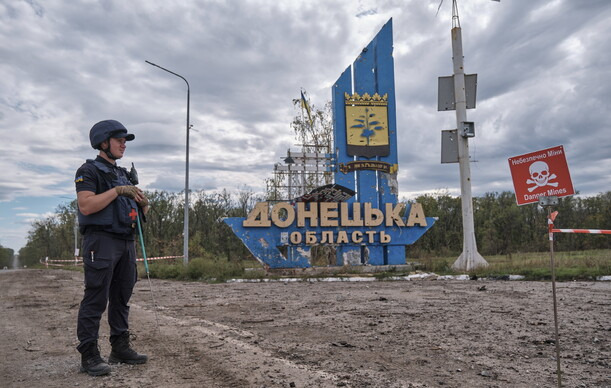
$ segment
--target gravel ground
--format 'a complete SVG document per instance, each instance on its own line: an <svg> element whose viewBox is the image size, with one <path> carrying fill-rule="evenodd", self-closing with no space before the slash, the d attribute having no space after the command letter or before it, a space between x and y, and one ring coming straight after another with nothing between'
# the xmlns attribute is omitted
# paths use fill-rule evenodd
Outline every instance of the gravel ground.
<svg viewBox="0 0 611 388"><path fill-rule="evenodd" d="M117 365L109 376L92 377L79 372L80 357L76 351L76 317L82 292L82 273L62 270L0 270L0 387L385 387L557 387L551 284L546 282L430 280L354 282L293 282L213 284L152 280L155 309L147 279L138 282L131 304L131 331L138 336L132 342L136 349L149 355L149 363L138 366ZM611 282L571 282L557 284L563 387L611 387ZM100 335L102 354L106 358L109 352L108 329L104 316Z"/></svg>

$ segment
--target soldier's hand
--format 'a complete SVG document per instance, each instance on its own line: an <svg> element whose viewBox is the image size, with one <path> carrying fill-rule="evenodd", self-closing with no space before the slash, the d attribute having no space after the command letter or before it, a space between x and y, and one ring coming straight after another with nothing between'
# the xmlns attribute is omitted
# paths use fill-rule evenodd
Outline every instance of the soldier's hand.
<svg viewBox="0 0 611 388"><path fill-rule="evenodd" d="M141 195L142 191L135 186L127 185L123 185L125 186L116 186L115 189L118 195L121 196L125 196L135 200L137 200L142 194Z"/></svg>
<svg viewBox="0 0 611 388"><path fill-rule="evenodd" d="M142 193L140 195L141 200L137 200L138 205L143 208L144 208L149 205L149 202L146 196Z"/></svg>

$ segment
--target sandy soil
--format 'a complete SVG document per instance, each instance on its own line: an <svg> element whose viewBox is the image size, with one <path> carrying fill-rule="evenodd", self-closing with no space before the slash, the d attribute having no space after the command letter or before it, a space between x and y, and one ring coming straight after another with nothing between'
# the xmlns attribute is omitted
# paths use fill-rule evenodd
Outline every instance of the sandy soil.
<svg viewBox="0 0 611 388"><path fill-rule="evenodd" d="M108 377L91 377L78 371L80 357L76 351L76 316L82 292L82 273L61 270L0 271L0 387L433 387L556 387L556 370L551 283L511 281L464 281L430 280L384 282L252 283L209 284L151 280L157 307L155 311L147 279L138 282L131 304L131 327L137 338L132 341L136 350L149 354L150 362L139 366L117 365ZM561 342L561 361L564 387L611 387L611 282L573 282L557 284ZM101 347L104 358L109 354L108 328L104 318L101 333Z"/></svg>

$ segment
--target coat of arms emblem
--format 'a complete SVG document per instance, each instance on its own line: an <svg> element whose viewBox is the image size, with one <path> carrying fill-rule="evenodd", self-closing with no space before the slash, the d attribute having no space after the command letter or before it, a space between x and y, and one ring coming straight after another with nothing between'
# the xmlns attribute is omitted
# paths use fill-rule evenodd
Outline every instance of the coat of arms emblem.
<svg viewBox="0 0 611 388"><path fill-rule="evenodd" d="M357 92L350 95L345 92L346 131L347 145L347 153L351 156L360 156L368 158L379 156L388 156L390 152L390 148L388 124L388 95L380 96L377 92L372 96L365 92L361 97Z"/></svg>

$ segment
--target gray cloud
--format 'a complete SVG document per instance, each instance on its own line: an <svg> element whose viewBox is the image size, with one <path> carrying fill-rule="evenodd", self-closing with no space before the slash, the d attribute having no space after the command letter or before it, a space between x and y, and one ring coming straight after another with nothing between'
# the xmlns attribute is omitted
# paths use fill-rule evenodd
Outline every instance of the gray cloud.
<svg viewBox="0 0 611 388"><path fill-rule="evenodd" d="M275 164L295 142L290 124L295 112L291 103L303 86L318 107L330 99L332 84L388 19L393 16L395 75L400 166L400 190L403 196L441 190L459 194L458 166L440 164L440 130L455 128L454 112L437 112L437 77L452 74L450 1L445 3L436 17L438 1L344 1L276 2L264 0L163 2L154 0L125 2L110 0L98 2L48 0L44 2L31 0L0 5L0 53L2 57L0 87L0 201L13 201L23 196L74 195L74 171L86 159L96 154L88 145L88 130L97 121L114 117L137 135L120 164L127 167L135 162L144 188L179 191L184 188L184 159L186 124L186 84L180 79L143 62L149 60L187 77L191 87L191 177L192 189L218 190L246 185L261 192ZM611 10L605 1L520 1L508 2L459 2L466 72L478 74L478 109L468 111L468 118L476 123L477 136L470 141L474 195L512 189L506 158L563 143L576 189L587 196L609 190L611 183L611 140L607 115L611 99L608 86L611 76ZM27 209L30 214L52 211Z"/></svg>

